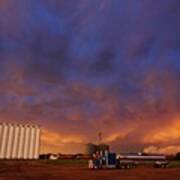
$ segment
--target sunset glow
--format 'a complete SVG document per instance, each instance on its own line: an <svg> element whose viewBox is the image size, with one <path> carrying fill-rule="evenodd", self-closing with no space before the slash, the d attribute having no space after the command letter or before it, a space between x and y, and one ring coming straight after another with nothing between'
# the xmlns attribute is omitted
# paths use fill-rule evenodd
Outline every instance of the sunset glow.
<svg viewBox="0 0 180 180"><path fill-rule="evenodd" d="M180 22L180 6L178 0L160 0L156 1L148 0L143 1L111 0L32 0L0 0L0 122L6 122L28 124L38 124L42 130L42 137L41 152L77 153L84 152L84 147L87 142L98 143L98 133L102 132L102 142L110 144L112 150L118 152L142 152L175 153L180 151Z"/></svg>

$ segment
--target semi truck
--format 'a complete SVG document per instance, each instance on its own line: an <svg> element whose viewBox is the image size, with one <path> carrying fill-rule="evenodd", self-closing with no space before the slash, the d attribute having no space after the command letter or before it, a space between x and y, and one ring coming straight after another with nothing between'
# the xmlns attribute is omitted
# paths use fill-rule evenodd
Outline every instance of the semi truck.
<svg viewBox="0 0 180 180"><path fill-rule="evenodd" d="M137 167L138 163L136 161L128 160L121 160L121 159L117 157L116 153L111 153L107 151L106 152L102 153L104 152L97 153L92 156L92 159L89 160L89 165L87 166L91 169L116 169L114 168L121 169L128 169Z"/></svg>
<svg viewBox="0 0 180 180"><path fill-rule="evenodd" d="M103 152L98 152L91 157L93 158L89 160L89 168L92 169L110 169L108 168L115 169L128 169L135 168L141 163L145 161L149 161L154 162L154 167L159 168L164 168L168 167L169 162L166 160L166 156L162 155L158 155L154 156L150 155L129 155L121 156L123 155L118 155L115 153L111 153L107 151Z"/></svg>

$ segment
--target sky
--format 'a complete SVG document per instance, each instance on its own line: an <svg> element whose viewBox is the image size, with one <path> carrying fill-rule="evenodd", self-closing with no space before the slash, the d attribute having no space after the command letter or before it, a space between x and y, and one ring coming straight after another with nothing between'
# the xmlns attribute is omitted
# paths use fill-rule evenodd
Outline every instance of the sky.
<svg viewBox="0 0 180 180"><path fill-rule="evenodd" d="M5 122L29 124L39 124L42 130L41 152L53 152L72 153L83 152L84 144L91 142L98 143L98 133L102 132L103 142L110 144L113 151L120 152L137 152L142 151L152 153L175 153L180 151L180 22L180 0L174 0L66 0L33 0L29 1L19 0L0 0L0 121Z"/></svg>

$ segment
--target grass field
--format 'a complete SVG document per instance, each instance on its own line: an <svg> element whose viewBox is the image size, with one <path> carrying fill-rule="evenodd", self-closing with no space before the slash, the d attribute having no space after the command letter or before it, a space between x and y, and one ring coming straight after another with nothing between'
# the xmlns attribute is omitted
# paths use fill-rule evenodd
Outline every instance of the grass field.
<svg viewBox="0 0 180 180"><path fill-rule="evenodd" d="M174 168L175 167L179 167L180 169L180 161L171 161L169 165L169 167Z"/></svg>

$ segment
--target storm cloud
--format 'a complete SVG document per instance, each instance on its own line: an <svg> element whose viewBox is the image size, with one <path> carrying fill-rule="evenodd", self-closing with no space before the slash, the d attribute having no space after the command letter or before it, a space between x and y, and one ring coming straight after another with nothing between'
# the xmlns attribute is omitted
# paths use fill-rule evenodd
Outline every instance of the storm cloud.
<svg viewBox="0 0 180 180"><path fill-rule="evenodd" d="M74 151L80 151L80 145L92 141L96 142L98 132L102 131L104 141L111 144L113 150L122 151L163 150L167 152L167 147L171 146L170 150L179 149L180 133L175 130L180 119L180 64L179 60L180 54L180 4L179 0L161 0L153 1L147 0L143 1L137 0L100 0L70 0L66 1L50 0L33 0L29 1L17 0L0 0L0 115L1 121L24 123L38 123L44 128L42 151L65 151L66 146ZM163 133L168 130L172 136L166 137ZM53 137L61 144L57 147ZM76 149L71 148L76 144ZM155 141L150 141L151 137ZM174 130L177 134L173 135ZM156 138L160 136L164 138Z"/></svg>

